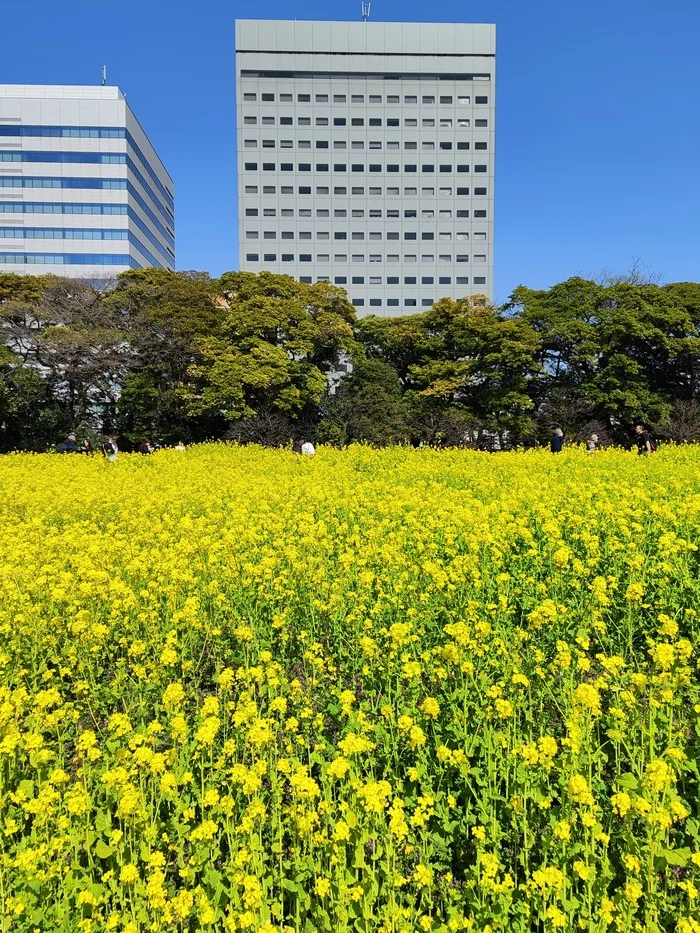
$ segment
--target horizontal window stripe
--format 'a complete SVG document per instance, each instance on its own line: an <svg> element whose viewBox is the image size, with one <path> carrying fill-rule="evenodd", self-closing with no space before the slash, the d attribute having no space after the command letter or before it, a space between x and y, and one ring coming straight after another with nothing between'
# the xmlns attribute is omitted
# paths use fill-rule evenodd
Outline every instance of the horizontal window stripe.
<svg viewBox="0 0 700 933"><path fill-rule="evenodd" d="M93 153L42 151L0 151L0 162L60 163L99 164L126 164L127 157L125 153Z"/></svg>
<svg viewBox="0 0 700 933"><path fill-rule="evenodd" d="M0 264L54 264L103 266L108 265L126 266L134 269L143 268L138 262L129 255L115 254L85 254L81 253L75 254L55 253L0 253Z"/></svg>
<svg viewBox="0 0 700 933"><path fill-rule="evenodd" d="M0 137L7 136L65 138L85 138L126 139L150 176L167 201L172 205L173 194L163 184L131 134L124 127L82 127L35 125L23 126L0 126Z"/></svg>
<svg viewBox="0 0 700 933"><path fill-rule="evenodd" d="M76 228L48 228L26 227L0 227L0 239L13 238L24 239L28 238L47 239L85 239L108 240L128 240L128 230L122 229Z"/></svg>
<svg viewBox="0 0 700 933"><path fill-rule="evenodd" d="M174 249L170 246L164 246L152 232L133 208L125 204L93 204L38 202L0 202L0 213L89 215L127 215L158 250L167 262L174 263L175 256ZM165 229L159 226L165 239L174 246L174 242Z"/></svg>
<svg viewBox="0 0 700 933"><path fill-rule="evenodd" d="M475 79L480 80L490 80L490 73L426 73L390 72L346 71L272 70L242 69L240 73L242 77L277 78L319 78L323 80L338 78L343 79L386 79L390 80L401 79L423 81L421 80L471 81ZM367 53L356 53L364 56Z"/></svg>

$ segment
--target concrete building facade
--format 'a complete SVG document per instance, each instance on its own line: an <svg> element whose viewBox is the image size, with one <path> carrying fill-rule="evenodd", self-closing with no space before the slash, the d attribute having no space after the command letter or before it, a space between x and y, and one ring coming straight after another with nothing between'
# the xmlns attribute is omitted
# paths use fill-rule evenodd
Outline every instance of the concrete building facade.
<svg viewBox="0 0 700 933"><path fill-rule="evenodd" d="M237 133L239 268L245 271L285 273L305 282L328 281L345 287L359 314L403 315L424 309L440 298L492 293L493 261L495 34L494 25L240 20L236 22Z"/></svg>
<svg viewBox="0 0 700 933"><path fill-rule="evenodd" d="M92 87L0 85L0 272L65 275L93 279L110 278L127 269L153 266L175 269L174 189L172 180L118 87Z"/></svg>

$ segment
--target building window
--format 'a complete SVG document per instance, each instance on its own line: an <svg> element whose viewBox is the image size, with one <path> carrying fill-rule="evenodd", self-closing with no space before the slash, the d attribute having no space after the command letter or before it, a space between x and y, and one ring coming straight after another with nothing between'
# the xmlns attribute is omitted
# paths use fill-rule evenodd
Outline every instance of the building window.
<svg viewBox="0 0 700 933"><path fill-rule="evenodd" d="M486 233L484 232L474 232L473 235L473 239L479 241L485 241L487 237Z"/></svg>
<svg viewBox="0 0 700 933"><path fill-rule="evenodd" d="M475 96L475 104L488 104L488 98L485 96Z"/></svg>
<svg viewBox="0 0 700 933"><path fill-rule="evenodd" d="M284 262L293 262L294 258L294 254L283 254L285 253L281 254L281 261Z"/></svg>
<svg viewBox="0 0 700 933"><path fill-rule="evenodd" d="M257 194L258 192L258 186L254 186L248 185L244 188L245 194Z"/></svg>
<svg viewBox="0 0 700 933"><path fill-rule="evenodd" d="M360 127L364 126L364 119L362 118L352 118L351 123L352 127Z"/></svg>
<svg viewBox="0 0 700 933"><path fill-rule="evenodd" d="M382 99L381 95L371 95L370 93L369 98L369 103L372 104L381 104L382 100Z"/></svg>
<svg viewBox="0 0 700 933"><path fill-rule="evenodd" d="M347 262L347 254L335 254L334 257L334 261L337 262Z"/></svg>
<svg viewBox="0 0 700 933"><path fill-rule="evenodd" d="M257 117L253 116L244 116L244 124L247 125L253 125L257 124Z"/></svg>
<svg viewBox="0 0 700 933"><path fill-rule="evenodd" d="M299 194L302 195L310 195L311 193L311 187L309 186L300 186L298 189Z"/></svg>
<svg viewBox="0 0 700 933"><path fill-rule="evenodd" d="M365 261L364 254L353 254L352 257L352 262L360 263Z"/></svg>
<svg viewBox="0 0 700 933"><path fill-rule="evenodd" d="M276 239L276 231L264 231L263 234L263 238L266 239Z"/></svg>
<svg viewBox="0 0 700 933"><path fill-rule="evenodd" d="M309 117L298 117L298 118L297 122L299 126L310 126L311 124L311 118Z"/></svg>
<svg viewBox="0 0 700 933"><path fill-rule="evenodd" d="M421 237L422 240L434 240L434 233L432 232L422 232Z"/></svg>
<svg viewBox="0 0 700 933"><path fill-rule="evenodd" d="M330 188L326 186L317 186L316 189L316 194L319 195L329 195L330 191Z"/></svg>
<svg viewBox="0 0 700 933"><path fill-rule="evenodd" d="M311 147L311 141L309 140L299 140L298 143L298 148L303 149L310 149Z"/></svg>
<svg viewBox="0 0 700 933"><path fill-rule="evenodd" d="M319 240L326 240L326 241L330 239L330 233L327 231L317 231L316 238Z"/></svg>
<svg viewBox="0 0 700 933"><path fill-rule="evenodd" d="M275 117L269 117L263 116L261 120L261 124L269 126L274 125L275 121Z"/></svg>
<svg viewBox="0 0 700 933"><path fill-rule="evenodd" d="M244 140L244 147L247 148L256 148L257 146L257 140L253 139L248 139Z"/></svg>
<svg viewBox="0 0 700 933"><path fill-rule="evenodd" d="M470 126L470 120L468 119L461 118L457 120L457 127L460 128L469 128Z"/></svg>
<svg viewBox="0 0 700 933"><path fill-rule="evenodd" d="M291 117L280 117L280 125L290 126L293 125L293 118Z"/></svg>
<svg viewBox="0 0 700 933"><path fill-rule="evenodd" d="M486 278L484 277L475 276L473 280L474 284L477 285L485 285L486 283Z"/></svg>
<svg viewBox="0 0 700 933"><path fill-rule="evenodd" d="M387 306L392 307L398 307L399 305L399 299L394 298L391 298L387 299Z"/></svg>
<svg viewBox="0 0 700 933"><path fill-rule="evenodd" d="M312 260L312 255L310 254L300 254L299 257L299 261L302 262L311 262Z"/></svg>
<svg viewBox="0 0 700 933"><path fill-rule="evenodd" d="M433 300L429 298L422 298L421 301L421 306L424 307L431 307L433 303Z"/></svg>
<svg viewBox="0 0 700 933"><path fill-rule="evenodd" d="M364 172L364 164L352 164L351 169L352 172Z"/></svg>
<svg viewBox="0 0 700 933"><path fill-rule="evenodd" d="M435 120L432 118L426 118L421 120L422 127L427 128L434 127L435 125Z"/></svg>
<svg viewBox="0 0 700 933"><path fill-rule="evenodd" d="M475 127L478 128L486 128L488 125L488 121L485 119L476 119L475 122Z"/></svg>
<svg viewBox="0 0 700 933"><path fill-rule="evenodd" d="M335 209L334 212L334 217L337 218L343 218L347 217L347 210L343 209Z"/></svg>
<svg viewBox="0 0 700 933"><path fill-rule="evenodd" d="M441 219L444 218L451 218L452 214L452 210L450 209L441 209L439 212L439 216Z"/></svg>
<svg viewBox="0 0 700 933"><path fill-rule="evenodd" d="M300 276L299 281L306 284L311 284L312 280L313 279L309 276Z"/></svg>
<svg viewBox="0 0 700 933"><path fill-rule="evenodd" d="M456 277L456 284L461 285L468 285L469 283L469 278L464 276L460 276Z"/></svg>
<svg viewBox="0 0 700 933"><path fill-rule="evenodd" d="M264 208L263 211L263 216L266 217L275 217L276 215L276 209L272 208Z"/></svg>
<svg viewBox="0 0 700 933"><path fill-rule="evenodd" d="M261 98L263 102L274 102L275 98L274 94L270 93L262 93Z"/></svg>
<svg viewBox="0 0 700 933"><path fill-rule="evenodd" d="M483 254L475 254L473 257L473 261L476 262L486 262L487 257Z"/></svg>
<svg viewBox="0 0 700 933"><path fill-rule="evenodd" d="M456 257L456 262L461 263L466 263L470 260L467 254L457 254Z"/></svg>
<svg viewBox="0 0 700 933"><path fill-rule="evenodd" d="M416 307L417 305L416 299L415 299L408 298L404 300L404 306L407 307Z"/></svg>
<svg viewBox="0 0 700 933"><path fill-rule="evenodd" d="M485 219L487 215L487 214L486 210L475 210L474 213L474 217L478 219Z"/></svg>
<svg viewBox="0 0 700 933"><path fill-rule="evenodd" d="M470 97L468 96L459 96L458 95L457 100L458 105L469 105L470 103Z"/></svg>
<svg viewBox="0 0 700 933"><path fill-rule="evenodd" d="M303 94L301 93L297 95L297 101L301 103L306 103L310 102L311 99L310 94Z"/></svg>
<svg viewBox="0 0 700 933"><path fill-rule="evenodd" d="M456 214L457 218L467 218L471 215L470 214L469 210L457 210ZM459 188L458 191L459 193Z"/></svg>
<svg viewBox="0 0 700 933"><path fill-rule="evenodd" d="M425 276L421 277L421 284L424 285L430 285L434 284L434 278L431 276Z"/></svg>
<svg viewBox="0 0 700 933"><path fill-rule="evenodd" d="M360 284L364 284L365 278L364 280L364 276L353 276L351 279L351 284L357 285Z"/></svg>
<svg viewBox="0 0 700 933"><path fill-rule="evenodd" d="M280 148L293 148L293 140L280 140Z"/></svg>
<svg viewBox="0 0 700 933"><path fill-rule="evenodd" d="M344 94L334 94L333 97L333 102L336 103L345 103L346 101L346 95Z"/></svg>
<svg viewBox="0 0 700 933"><path fill-rule="evenodd" d="M452 104L453 100L452 96L440 96L440 104Z"/></svg>
<svg viewBox="0 0 700 933"><path fill-rule="evenodd" d="M444 118L440 118L439 123L440 128L451 128L453 123L452 119Z"/></svg>
<svg viewBox="0 0 700 933"><path fill-rule="evenodd" d="M258 239L259 235L258 231L246 231L246 239Z"/></svg>
<svg viewBox="0 0 700 933"><path fill-rule="evenodd" d="M487 150L487 142L475 142L474 147L477 150Z"/></svg>
<svg viewBox="0 0 700 933"><path fill-rule="evenodd" d="M276 254L271 253L268 253L264 254L264 261L267 262L275 262L276 260Z"/></svg>
<svg viewBox="0 0 700 933"><path fill-rule="evenodd" d="M280 235L281 235L281 239L294 239L294 232L292 231L282 231Z"/></svg>
<svg viewBox="0 0 700 933"><path fill-rule="evenodd" d="M379 127L383 124L382 123L381 119L377 118L370 118L369 121L369 126L372 127Z"/></svg>
<svg viewBox="0 0 700 933"><path fill-rule="evenodd" d="M488 165L475 165L473 170L477 173L486 173L488 169Z"/></svg>
<svg viewBox="0 0 700 933"><path fill-rule="evenodd" d="M257 171L257 162L246 162L244 166L246 171Z"/></svg>
<svg viewBox="0 0 700 933"><path fill-rule="evenodd" d="M364 232L362 231L354 231L356 232L352 232L351 237L352 240L364 240L365 236Z"/></svg>
<svg viewBox="0 0 700 933"><path fill-rule="evenodd" d="M258 209L256 208L247 208L245 211L245 216L253 216L257 217L258 215Z"/></svg>
<svg viewBox="0 0 700 933"><path fill-rule="evenodd" d="M315 101L318 103L326 103L330 100L328 94L316 94L315 97Z"/></svg>
<svg viewBox="0 0 700 933"><path fill-rule="evenodd" d="M354 218L364 218L364 210L360 209L353 209L350 215ZM362 194L364 189L354 189L353 190L353 194L357 193L358 190Z"/></svg>
<svg viewBox="0 0 700 933"><path fill-rule="evenodd" d="M439 171L442 173L451 173L452 171L452 165L442 164L439 167Z"/></svg>
<svg viewBox="0 0 700 933"><path fill-rule="evenodd" d="M458 187L457 190L457 195L460 196L468 196L469 194L470 189L467 187Z"/></svg>
<svg viewBox="0 0 700 933"><path fill-rule="evenodd" d="M329 170L329 164L327 163L317 163L316 166L316 171L321 172L328 172Z"/></svg>
<svg viewBox="0 0 700 933"><path fill-rule="evenodd" d="M317 149L328 149L329 147L329 142L325 140L317 140L315 145Z"/></svg>
<svg viewBox="0 0 700 933"><path fill-rule="evenodd" d="M263 188L263 194L275 194L276 190L276 186L272 185L264 185Z"/></svg>
<svg viewBox="0 0 700 933"><path fill-rule="evenodd" d="M474 195L477 196L483 196L487 194L487 189L484 187L475 187L474 190Z"/></svg>
<svg viewBox="0 0 700 933"><path fill-rule="evenodd" d="M328 218L330 215L329 209L317 209L316 212L316 216L319 218Z"/></svg>
<svg viewBox="0 0 700 933"><path fill-rule="evenodd" d="M358 307L363 307L364 305L364 299L358 298L353 298L352 301L353 306Z"/></svg>
<svg viewBox="0 0 700 933"><path fill-rule="evenodd" d="M434 171L434 165L430 164L426 164L422 165L422 172L427 173L433 173Z"/></svg>
<svg viewBox="0 0 700 933"><path fill-rule="evenodd" d="M389 104L398 104L400 100L399 95L388 95L385 101Z"/></svg>
<svg viewBox="0 0 700 933"><path fill-rule="evenodd" d="M245 102L252 102L256 101L257 97L256 93L244 93L243 98Z"/></svg>
<svg viewBox="0 0 700 933"><path fill-rule="evenodd" d="M451 277L447 276L443 276L438 278L438 283L441 285L450 285L451 283Z"/></svg>
<svg viewBox="0 0 700 933"><path fill-rule="evenodd" d="M301 240L311 240L312 236L312 235L311 231L300 231L298 234L298 238Z"/></svg>
<svg viewBox="0 0 700 933"><path fill-rule="evenodd" d="M333 123L334 126L346 126L346 118L334 118ZM326 120L324 124L319 124L318 119L317 120L317 125L327 125L328 121Z"/></svg>
<svg viewBox="0 0 700 933"><path fill-rule="evenodd" d="M334 234L334 239L337 240L346 240L347 238L347 232L341 231L336 231Z"/></svg>
<svg viewBox="0 0 700 933"><path fill-rule="evenodd" d="M329 262L330 258L330 254L318 254L317 257L317 262Z"/></svg>
<svg viewBox="0 0 700 933"><path fill-rule="evenodd" d="M255 253L247 253L246 256L246 261L251 262L258 262L259 260L259 254Z"/></svg>
<svg viewBox="0 0 700 933"><path fill-rule="evenodd" d="M338 285L343 285L347 284L347 277L343 276L336 276L334 279L334 283Z"/></svg>
<svg viewBox="0 0 700 933"><path fill-rule="evenodd" d="M440 262L446 262L450 263L452 262L452 258L451 254L442 254L438 257Z"/></svg>
<svg viewBox="0 0 700 933"><path fill-rule="evenodd" d="M309 163L300 163L298 166L298 171L302 172L306 172L311 171L311 164Z"/></svg>

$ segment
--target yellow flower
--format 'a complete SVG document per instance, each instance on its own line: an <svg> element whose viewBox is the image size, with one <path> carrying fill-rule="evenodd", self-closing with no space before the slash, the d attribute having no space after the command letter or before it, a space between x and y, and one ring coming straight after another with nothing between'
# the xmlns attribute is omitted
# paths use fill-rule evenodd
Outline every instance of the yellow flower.
<svg viewBox="0 0 700 933"><path fill-rule="evenodd" d="M331 882L326 878L318 878L315 885L315 890L317 895L322 898L325 898L329 892L331 887Z"/></svg>
<svg viewBox="0 0 700 933"><path fill-rule="evenodd" d="M427 718L432 718L434 719L438 717L440 713L440 706L436 699L429 697L423 701L420 708Z"/></svg>
<svg viewBox="0 0 700 933"><path fill-rule="evenodd" d="M139 874L137 867L132 864L127 864L122 867L120 872L119 879L120 883L125 884L129 884L138 880Z"/></svg>

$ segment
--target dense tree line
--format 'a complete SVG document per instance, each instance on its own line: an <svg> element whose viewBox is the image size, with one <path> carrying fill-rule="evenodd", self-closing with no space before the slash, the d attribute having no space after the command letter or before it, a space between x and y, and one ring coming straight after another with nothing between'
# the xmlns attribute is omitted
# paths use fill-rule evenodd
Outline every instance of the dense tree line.
<svg viewBox="0 0 700 933"><path fill-rule="evenodd" d="M636 421L652 424L660 438L700 440L700 283L664 284L613 277L603 283L575 277L544 291L518 287L503 308L492 307L484 298L442 299L425 313L393 318L356 317L344 291L327 283L303 284L281 275L232 272L213 280L204 274L147 269L125 272L108 289L69 279L0 274L0 449L47 450L72 429L88 434L117 433L122 447L136 446L147 435L163 443L221 438L281 445L303 435L328 443L422 443L500 448L544 442L555 425L575 441L595 430L603 442L626 442Z"/></svg>

